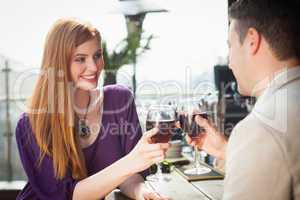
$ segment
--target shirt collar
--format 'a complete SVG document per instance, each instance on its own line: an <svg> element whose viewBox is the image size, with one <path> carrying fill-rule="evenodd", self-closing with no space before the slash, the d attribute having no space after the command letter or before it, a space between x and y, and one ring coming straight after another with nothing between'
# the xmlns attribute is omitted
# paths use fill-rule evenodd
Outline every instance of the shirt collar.
<svg viewBox="0 0 300 200"><path fill-rule="evenodd" d="M300 66L290 68L286 68L278 73L269 83L267 87L257 101L252 112L257 118L265 124L282 133L285 133L287 130L288 114L287 116L288 110L288 93L287 89L281 89L292 82L296 80L300 80Z"/></svg>
<svg viewBox="0 0 300 200"><path fill-rule="evenodd" d="M259 98L258 96L257 104L259 104L259 102L264 100L264 99L268 98L272 95L278 90L284 86L295 80L300 78L300 66L296 66L296 67L289 68L285 68L279 71L275 77L269 82L266 88L263 92Z"/></svg>

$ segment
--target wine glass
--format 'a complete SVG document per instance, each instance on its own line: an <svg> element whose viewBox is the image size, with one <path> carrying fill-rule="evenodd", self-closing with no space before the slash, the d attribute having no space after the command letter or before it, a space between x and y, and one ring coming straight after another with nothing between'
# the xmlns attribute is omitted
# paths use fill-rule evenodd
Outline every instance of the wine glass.
<svg viewBox="0 0 300 200"><path fill-rule="evenodd" d="M149 109L146 120L146 129L147 131L156 127L159 129L159 132L153 136L151 138L152 143L167 143L169 142L174 131L176 127L175 124L175 111L173 107L166 105L154 105L149 108ZM157 171L156 174L148 176L147 179L149 181L158 181L162 179L162 174L161 169L159 165L159 163L156 163L157 167Z"/></svg>
<svg viewBox="0 0 300 200"><path fill-rule="evenodd" d="M190 99L185 102L185 110L180 112L179 119L180 125L183 131L184 132L189 135L189 136L193 142L194 141L201 140L202 134L205 130L204 128L200 126L196 123L195 119L197 115L201 116L203 118L208 119L209 112L208 112L206 108L203 107L201 103L198 103L202 101L199 101ZM199 150L195 145L194 150L194 167L190 169L185 170L184 173L191 175L199 175L203 174L208 173L211 171L208 167L201 166L200 161L200 152Z"/></svg>

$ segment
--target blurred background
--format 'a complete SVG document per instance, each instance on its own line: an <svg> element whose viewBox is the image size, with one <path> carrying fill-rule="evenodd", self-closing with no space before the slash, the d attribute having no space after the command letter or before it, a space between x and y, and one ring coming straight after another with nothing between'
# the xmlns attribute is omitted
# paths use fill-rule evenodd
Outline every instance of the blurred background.
<svg viewBox="0 0 300 200"><path fill-rule="evenodd" d="M1 2L0 13L0 137L0 189L10 186L11 181L22 184L26 178L19 160L14 133L17 120L21 113L25 111L25 101L30 96L38 74L46 35L52 24L58 19L64 17L74 17L91 23L100 30L107 54L107 66L101 77L101 85L117 83L125 85L133 91L138 109L140 120L142 124L149 105L156 103L165 103L179 107L180 99L188 97L195 97L206 101L207 106L214 112L215 123L229 135L236 122L243 118L248 113L250 104L249 98L241 97L236 91L236 84L231 72L227 67L228 63L227 35L228 29L228 5L233 1L221 0L132 0L125 1L113 0L88 0L84 1L72 0L54 0L50 1L28 0L5 0ZM136 36L140 40L133 50L135 52L134 56L124 60L121 65L116 65L111 55L120 53L122 49L127 48Z"/></svg>

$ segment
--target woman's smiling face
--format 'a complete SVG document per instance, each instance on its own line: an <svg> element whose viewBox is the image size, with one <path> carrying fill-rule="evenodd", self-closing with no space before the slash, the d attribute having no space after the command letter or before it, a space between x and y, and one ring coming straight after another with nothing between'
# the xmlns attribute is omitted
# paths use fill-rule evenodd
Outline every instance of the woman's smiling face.
<svg viewBox="0 0 300 200"><path fill-rule="evenodd" d="M95 38L85 42L77 47L74 52L71 59L70 71L72 80L75 84L75 86L81 89L86 90L91 90L97 88L99 76L104 66L104 62L102 54L101 43Z"/></svg>

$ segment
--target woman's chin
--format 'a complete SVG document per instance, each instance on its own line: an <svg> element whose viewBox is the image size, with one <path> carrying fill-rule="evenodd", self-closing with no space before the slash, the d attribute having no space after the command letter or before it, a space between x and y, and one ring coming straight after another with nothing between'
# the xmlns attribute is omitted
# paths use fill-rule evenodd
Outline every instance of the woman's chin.
<svg viewBox="0 0 300 200"><path fill-rule="evenodd" d="M84 90L88 91L93 90L97 88L97 83L93 83L83 82L79 82L77 85L77 87L83 90Z"/></svg>

